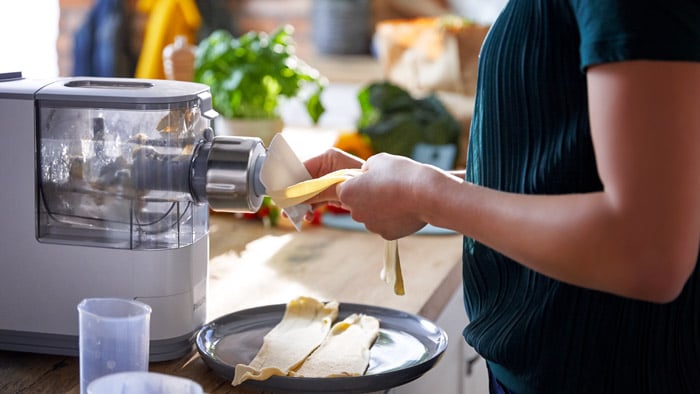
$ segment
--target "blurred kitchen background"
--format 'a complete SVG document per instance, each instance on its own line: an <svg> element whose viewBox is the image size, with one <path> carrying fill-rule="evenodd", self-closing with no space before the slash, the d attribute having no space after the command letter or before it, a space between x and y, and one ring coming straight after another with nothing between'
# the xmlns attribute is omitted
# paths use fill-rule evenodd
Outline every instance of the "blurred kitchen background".
<svg viewBox="0 0 700 394"><path fill-rule="evenodd" d="M358 91L372 82L388 80L406 89L416 97L437 93L441 101L461 124L462 132L454 167L461 167L464 160L476 78L476 61L480 44L486 30L507 0L124 0L27 0L6 2L0 17L0 72L22 71L25 77L38 78L61 76L105 76L163 78L162 72L137 72L148 51L160 51L168 43L161 38L157 48L144 44L147 27L163 8L167 8L170 26L160 27L166 36L174 31L187 31L195 45L215 29L226 29L236 37L250 31L271 32L282 25L292 25L297 56L318 71L330 81L322 99L327 111L317 125L350 130L356 128L360 110L356 98ZM391 21L412 22L424 17L437 18L445 15L458 15L473 23L469 27L457 28L457 67L440 59L433 61L434 53L417 34L420 23L409 26L412 30L407 33L405 24L392 25ZM294 105L280 108L286 125L308 125L309 121ZM200 21L194 26L187 9L195 9ZM383 22L388 27L383 35L377 32ZM425 64L427 57L435 64Z"/></svg>
<svg viewBox="0 0 700 394"><path fill-rule="evenodd" d="M311 11L313 0L203 0L191 2L196 4L203 23L196 36L200 39L216 28L226 29L237 36L251 30L269 32L284 24L291 24L295 28L294 37L299 56L312 64L318 53L312 39L312 30ZM103 0L60 0L60 14L59 33L57 43L59 75L73 75L73 54L74 36L94 6ZM128 49L123 55L132 57L134 69L141 46L148 15L139 11L140 3L155 3L159 1L123 0L127 31ZM378 70L372 62L363 62L365 55L352 60L358 62L350 64L352 70L339 70L330 63L315 64L315 66L327 66L323 71L335 71L339 81L361 81L366 78L371 78ZM362 76L368 70L370 75Z"/></svg>

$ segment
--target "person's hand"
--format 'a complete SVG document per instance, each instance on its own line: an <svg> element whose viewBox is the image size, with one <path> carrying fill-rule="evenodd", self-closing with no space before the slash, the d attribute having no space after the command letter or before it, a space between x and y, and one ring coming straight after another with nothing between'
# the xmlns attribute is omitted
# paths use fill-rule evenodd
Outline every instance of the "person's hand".
<svg viewBox="0 0 700 394"><path fill-rule="evenodd" d="M304 162L305 166L312 178L317 178L334 171L342 169L359 168L364 164L364 161L357 157L336 148L332 148L319 155L314 157ZM305 202L311 204L314 209L323 204L328 203L332 205L340 206L337 196L335 187L331 187Z"/></svg>
<svg viewBox="0 0 700 394"><path fill-rule="evenodd" d="M396 239L414 233L427 224L421 217L423 209L429 208L424 196L432 194L430 190L430 183L441 170L434 167L419 163L405 157L383 153L370 157L362 168L364 173L339 184L335 189L342 208L349 210L353 219L364 224L369 231L377 233L387 240Z"/></svg>

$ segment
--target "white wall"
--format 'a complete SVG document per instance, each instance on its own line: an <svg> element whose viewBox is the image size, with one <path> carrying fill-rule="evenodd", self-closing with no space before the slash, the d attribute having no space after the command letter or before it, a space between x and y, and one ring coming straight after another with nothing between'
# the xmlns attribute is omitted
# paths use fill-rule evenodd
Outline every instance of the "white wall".
<svg viewBox="0 0 700 394"><path fill-rule="evenodd" d="M58 76L58 59L56 47L56 41L58 37L59 18L60 14L58 0L22 0L20 1L3 1L0 13L0 73L6 72L21 71L25 77L36 78L50 78Z"/></svg>

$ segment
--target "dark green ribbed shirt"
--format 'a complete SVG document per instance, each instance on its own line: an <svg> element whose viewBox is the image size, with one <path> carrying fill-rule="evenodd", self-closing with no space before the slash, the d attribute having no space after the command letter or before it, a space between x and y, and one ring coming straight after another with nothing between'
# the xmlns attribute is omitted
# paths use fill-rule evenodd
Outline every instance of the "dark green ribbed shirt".
<svg viewBox="0 0 700 394"><path fill-rule="evenodd" d="M466 180L502 191L531 194L567 194L601 190L589 129L585 69L592 64L639 59L700 61L700 0L510 0L487 36L481 52L476 104L471 131ZM572 286L540 275L471 239L465 237L463 265L465 304L470 323L463 332L467 342L488 360L494 375L516 393L700 393L700 275L697 267L677 300L668 304L653 304Z"/></svg>

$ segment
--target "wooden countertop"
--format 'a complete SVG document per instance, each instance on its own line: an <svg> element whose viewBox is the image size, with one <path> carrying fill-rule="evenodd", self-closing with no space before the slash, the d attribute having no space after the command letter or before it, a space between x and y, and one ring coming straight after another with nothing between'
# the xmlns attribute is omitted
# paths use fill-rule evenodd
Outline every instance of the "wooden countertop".
<svg viewBox="0 0 700 394"><path fill-rule="evenodd" d="M413 235L399 241L406 291L406 296L395 296L387 284L378 279L382 263L384 242L379 236L365 232L333 229L308 225L300 233L287 226L265 228L260 222L238 219L230 214L213 214L211 218L210 245L210 284L208 296L208 320L228 313L255 306L283 303L299 295L313 296L320 299L376 305L418 314L435 320L460 282L461 235ZM79 393L79 365L77 357L59 356L0 351L0 393ZM151 363L150 370L189 378L201 384L207 393L256 393L252 391L231 387L229 382L215 375L204 363L194 349L190 355L173 361Z"/></svg>
<svg viewBox="0 0 700 394"><path fill-rule="evenodd" d="M214 213L210 221L210 264L207 309L208 320L243 309L270 304L281 304L301 295L327 300L373 305L406 311L436 320L461 281L461 235L413 235L399 241L406 295L397 297L379 277L384 251L384 241L377 235L361 231L341 230L306 224L300 233L289 224L267 229L261 222L241 219L231 214ZM79 393L79 365L77 357L73 357L0 351L0 393ZM199 383L208 394L260 394L256 391L231 387L230 382L215 375L193 349L189 355L172 361L150 363L151 371L186 377ZM333 143L337 130L320 130L304 128L286 128L284 133L293 149L302 159L318 153Z"/></svg>

